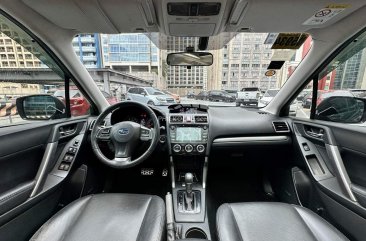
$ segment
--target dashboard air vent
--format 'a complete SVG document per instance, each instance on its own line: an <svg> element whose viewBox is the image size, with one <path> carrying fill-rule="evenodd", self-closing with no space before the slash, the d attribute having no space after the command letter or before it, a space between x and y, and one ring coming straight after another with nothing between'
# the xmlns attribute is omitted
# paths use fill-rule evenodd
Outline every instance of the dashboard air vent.
<svg viewBox="0 0 366 241"><path fill-rule="evenodd" d="M183 116L179 115L174 115L170 116L170 122L173 123L178 123L183 122Z"/></svg>
<svg viewBox="0 0 366 241"><path fill-rule="evenodd" d="M195 116L195 123L207 123L208 121L207 116Z"/></svg>
<svg viewBox="0 0 366 241"><path fill-rule="evenodd" d="M274 130L277 132L288 132L290 131L288 126L286 122L272 122L273 124Z"/></svg>

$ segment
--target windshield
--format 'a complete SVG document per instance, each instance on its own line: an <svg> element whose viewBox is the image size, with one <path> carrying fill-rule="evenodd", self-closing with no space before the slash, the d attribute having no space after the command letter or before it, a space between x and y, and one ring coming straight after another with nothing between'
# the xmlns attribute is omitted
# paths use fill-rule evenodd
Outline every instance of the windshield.
<svg viewBox="0 0 366 241"><path fill-rule="evenodd" d="M267 90L265 94L264 93L264 97L275 97L276 95L279 91L280 90Z"/></svg>
<svg viewBox="0 0 366 241"><path fill-rule="evenodd" d="M126 99L139 101L147 103L147 95L143 99L140 94L135 94L128 91L131 87L143 87L148 95L175 95L180 97L174 103L200 104L220 106L233 106L258 107L261 98L274 96L282 86L304 57L311 46L311 38L306 34L250 33L241 33L233 35L222 45L222 41L216 46L210 46L206 52L213 54L213 64L209 66L170 66L167 62L167 54L186 51L190 46L194 51L198 51L199 38L166 36L158 33L147 34L137 33L135 34L80 34L73 39L73 46L76 53L89 72L103 72L111 80L109 86L96 80L98 85L101 89L115 97L119 102ZM286 45L286 40L290 40L297 45L292 49ZM159 42L164 44L155 45ZM211 38L210 43L214 43Z"/></svg>
<svg viewBox="0 0 366 241"><path fill-rule="evenodd" d="M148 92L149 95L164 95L164 93L158 90L151 87L148 87L144 89Z"/></svg>

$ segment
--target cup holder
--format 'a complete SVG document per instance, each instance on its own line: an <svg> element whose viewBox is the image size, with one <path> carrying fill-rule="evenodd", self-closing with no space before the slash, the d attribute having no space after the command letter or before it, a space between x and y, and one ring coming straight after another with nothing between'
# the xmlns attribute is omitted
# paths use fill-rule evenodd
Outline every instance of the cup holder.
<svg viewBox="0 0 366 241"><path fill-rule="evenodd" d="M206 233L202 230L198 228L190 228L186 233L186 238L190 238L203 239L207 239L207 237Z"/></svg>

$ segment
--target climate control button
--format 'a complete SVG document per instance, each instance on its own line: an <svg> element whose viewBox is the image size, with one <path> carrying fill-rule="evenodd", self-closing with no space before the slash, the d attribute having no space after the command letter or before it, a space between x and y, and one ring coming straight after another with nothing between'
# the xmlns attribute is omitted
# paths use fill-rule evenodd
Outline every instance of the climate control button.
<svg viewBox="0 0 366 241"><path fill-rule="evenodd" d="M192 152L194 148L191 144L187 144L186 146L185 144L185 150L187 153L191 153Z"/></svg>
<svg viewBox="0 0 366 241"><path fill-rule="evenodd" d="M179 153L182 149L181 145L177 144L176 143L173 147L173 151L177 153Z"/></svg>
<svg viewBox="0 0 366 241"><path fill-rule="evenodd" d="M196 150L197 148L197 152L202 153L205 151L205 146L201 144L199 145L197 145Z"/></svg>

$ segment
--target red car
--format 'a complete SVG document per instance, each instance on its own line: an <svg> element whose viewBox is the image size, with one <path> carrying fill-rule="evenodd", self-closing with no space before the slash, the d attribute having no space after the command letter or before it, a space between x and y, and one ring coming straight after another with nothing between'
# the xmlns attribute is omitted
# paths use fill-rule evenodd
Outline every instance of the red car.
<svg viewBox="0 0 366 241"><path fill-rule="evenodd" d="M72 89L72 87L71 86L70 93L70 97L71 115L74 116L80 116L85 115L89 113L90 105L86 98L82 95L78 89ZM118 102L117 98L111 95L104 91L102 91L102 94L111 105L115 104ZM54 96L55 96L59 98L63 101L64 101L65 94L65 90L64 89L60 89L55 91Z"/></svg>
<svg viewBox="0 0 366 241"><path fill-rule="evenodd" d="M80 116L85 115L89 113L90 105L86 98L80 93L81 92L77 89L70 89L70 103L71 115L74 116ZM60 99L64 102L65 98L65 91L64 89L60 89L56 91L55 90L54 96L58 97Z"/></svg>

